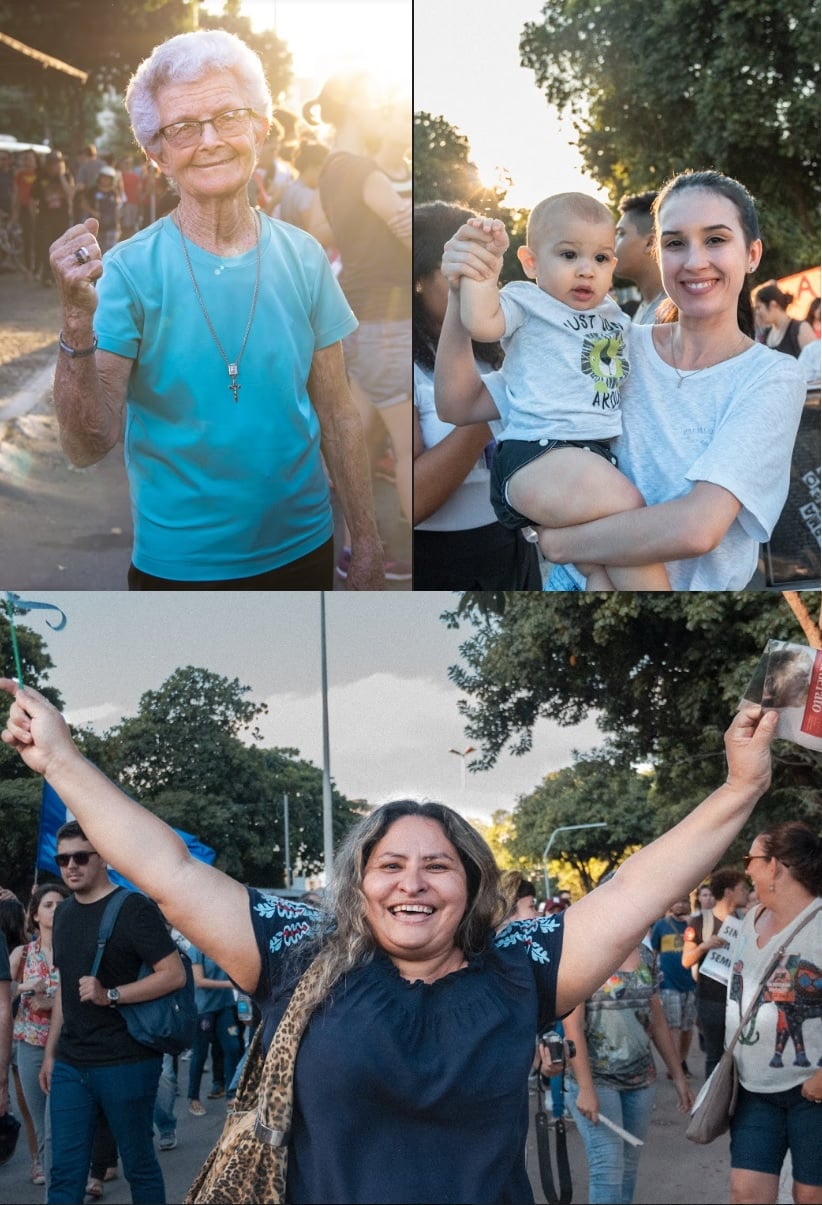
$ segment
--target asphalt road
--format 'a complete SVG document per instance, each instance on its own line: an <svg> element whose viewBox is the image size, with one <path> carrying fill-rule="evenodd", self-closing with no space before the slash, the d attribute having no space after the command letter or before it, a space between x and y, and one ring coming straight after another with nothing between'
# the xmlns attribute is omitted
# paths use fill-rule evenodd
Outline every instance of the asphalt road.
<svg viewBox="0 0 822 1205"><path fill-rule="evenodd" d="M658 1084L657 1101L648 1139L641 1155L634 1205L720 1205L728 1200L729 1157L727 1135L708 1146L697 1146L684 1139L685 1118L677 1112L675 1091L662 1070ZM194 1118L188 1113L185 1095L188 1061L179 1061L180 1095L177 1101L178 1145L174 1151L159 1153L169 1203L181 1203L197 1171L219 1135L226 1112L222 1101L206 1101L204 1094L210 1081L208 1071L203 1076L203 1105L208 1109L205 1118ZM22 1135L13 1159L0 1170L0 1205L39 1203L44 1200L44 1190L29 1183L29 1155ZM588 1179L584 1148L575 1127L571 1123L567 1130L574 1202L586 1202ZM533 1123L536 1096L530 1093L532 1121L527 1150L528 1169L538 1205L545 1203L540 1182ZM103 1202L109 1205L124 1205L131 1200L127 1183L122 1178L105 1184ZM779 1202L790 1203L789 1179L783 1176ZM695 1076L694 1084L699 1087L702 1078Z"/></svg>

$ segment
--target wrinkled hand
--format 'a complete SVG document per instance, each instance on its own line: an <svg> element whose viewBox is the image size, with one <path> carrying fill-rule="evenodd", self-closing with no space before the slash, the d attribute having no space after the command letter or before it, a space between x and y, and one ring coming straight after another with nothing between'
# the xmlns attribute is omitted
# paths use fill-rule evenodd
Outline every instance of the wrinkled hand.
<svg viewBox="0 0 822 1205"><path fill-rule="evenodd" d="M106 991L97 978L92 976L81 976L78 984L80 1001L84 1003L91 1003L100 1006L109 1007L110 1003L107 996Z"/></svg>
<svg viewBox="0 0 822 1205"><path fill-rule="evenodd" d="M445 245L441 265L441 269L451 288L458 289L460 278L464 276L472 280L483 281L498 279L502 266L504 253L508 246L508 237L503 223L497 219L485 219L473 218L458 229Z"/></svg>
<svg viewBox="0 0 822 1205"><path fill-rule="evenodd" d="M103 274L102 252L96 238L99 227L98 219L87 218L85 222L71 227L52 244L49 251L50 263L61 294L64 308L93 314L97 305L97 295L93 284ZM75 253L83 247L90 257L86 263L78 262Z"/></svg>
<svg viewBox="0 0 822 1205"><path fill-rule="evenodd" d="M727 782L731 785L761 795L768 789L771 779L771 757L770 746L778 719L776 710L763 711L759 706L747 706L737 714L725 733L725 745L728 768Z"/></svg>
<svg viewBox="0 0 822 1205"><path fill-rule="evenodd" d="M345 589L358 591L373 590L385 590L384 559L382 548L378 543L358 544L355 541L352 545L351 559Z"/></svg>
<svg viewBox="0 0 822 1205"><path fill-rule="evenodd" d="M80 756L70 736L68 727L59 711L31 686L20 688L14 680L0 677L0 688L14 697L5 727L0 736L3 742L16 750L29 768L46 777L50 767L58 760L68 754Z"/></svg>

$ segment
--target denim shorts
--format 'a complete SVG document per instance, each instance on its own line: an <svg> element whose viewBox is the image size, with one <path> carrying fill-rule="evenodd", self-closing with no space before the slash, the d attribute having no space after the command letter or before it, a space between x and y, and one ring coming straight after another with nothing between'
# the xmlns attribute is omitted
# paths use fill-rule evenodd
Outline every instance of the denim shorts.
<svg viewBox="0 0 822 1205"><path fill-rule="evenodd" d="M355 331L344 339L343 344L346 370L350 380L356 382L376 409L387 408L411 399L413 386L411 335L411 323L409 319L402 320L363 321Z"/></svg>
<svg viewBox="0 0 822 1205"><path fill-rule="evenodd" d="M491 502L500 523L514 531L531 524L533 519L525 516L510 505L507 499L507 486L510 479L517 471L535 459L552 450L569 447L584 448L601 456L618 468L618 462L607 441L596 441L590 440L572 441L541 439L536 441L506 440L498 444L491 467L490 478L491 483L490 496Z"/></svg>
<svg viewBox="0 0 822 1205"><path fill-rule="evenodd" d="M820 1137L822 1106L803 1099L800 1086L786 1091L770 1093L755 1093L747 1091L740 1085L736 1111L731 1122L731 1167L780 1176L785 1155L790 1149L792 1160L792 1173L794 1181L811 1186L822 1186L822 1143Z"/></svg>

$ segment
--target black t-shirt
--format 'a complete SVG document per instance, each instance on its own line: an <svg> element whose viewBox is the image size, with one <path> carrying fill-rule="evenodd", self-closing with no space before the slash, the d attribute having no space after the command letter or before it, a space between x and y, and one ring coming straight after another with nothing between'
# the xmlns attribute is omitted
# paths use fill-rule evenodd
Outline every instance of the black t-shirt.
<svg viewBox="0 0 822 1205"><path fill-rule="evenodd" d="M704 974L700 970L697 983L699 998L703 1000L723 1003L726 998L726 985ZM683 941L692 941L699 945L703 940L703 918L701 914L691 918L683 936ZM717 934L724 921L713 913L713 935ZM700 957L698 965L702 963L707 953Z"/></svg>
<svg viewBox="0 0 822 1205"><path fill-rule="evenodd" d="M155 1052L132 1039L117 1008L80 1002L78 986L80 977L91 974L100 923L111 893L93 903L81 904L73 897L65 901L55 912L53 943L55 965L60 972L63 1025L57 1048L57 1057L73 1066L104 1066L157 1057ZM142 963L153 965L177 949L157 906L145 896L129 891L106 945L97 977L104 988L117 987L136 981Z"/></svg>
<svg viewBox="0 0 822 1205"><path fill-rule="evenodd" d="M360 321L400 320L411 316L411 252L389 229L383 220L364 203L363 194L364 182L373 172L381 170L373 159L344 152L334 152L324 161L319 180L320 199L342 260L340 284L353 311Z"/></svg>
<svg viewBox="0 0 822 1205"><path fill-rule="evenodd" d="M11 976L10 971L9 956L6 939L4 934L0 933L0 981L11 981Z"/></svg>

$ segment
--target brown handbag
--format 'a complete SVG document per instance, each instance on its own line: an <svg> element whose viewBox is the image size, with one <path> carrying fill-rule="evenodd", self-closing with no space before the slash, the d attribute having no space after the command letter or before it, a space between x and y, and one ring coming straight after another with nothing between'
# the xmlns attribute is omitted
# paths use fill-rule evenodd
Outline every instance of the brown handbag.
<svg viewBox="0 0 822 1205"><path fill-rule="evenodd" d="M250 1045L233 1109L227 1116L223 1131L185 1197L185 1205L249 1205L256 1203L279 1205L285 1201L288 1150L293 1104L293 1079L297 1050L312 1009L305 1003L307 995L319 976L320 968L316 959L300 978L264 1059L261 1052L261 1034L263 1026L259 1025Z"/></svg>

